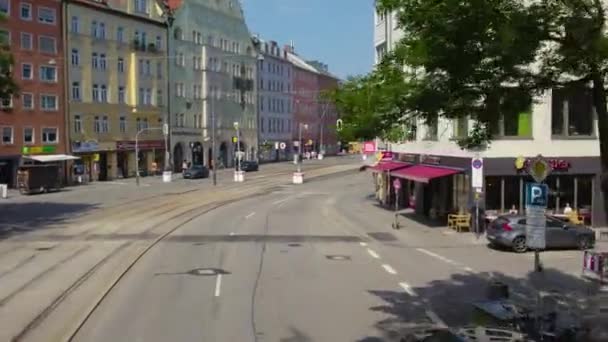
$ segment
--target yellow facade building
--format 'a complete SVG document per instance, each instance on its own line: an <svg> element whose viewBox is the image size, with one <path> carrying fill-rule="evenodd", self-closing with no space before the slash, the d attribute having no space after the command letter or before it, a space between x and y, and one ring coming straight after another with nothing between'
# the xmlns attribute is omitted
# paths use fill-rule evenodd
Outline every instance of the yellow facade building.
<svg viewBox="0 0 608 342"><path fill-rule="evenodd" d="M103 2L87 0L73 0L68 2L65 21L67 41L65 63L68 74L67 95L69 102L69 128L72 152L82 158L72 171L80 179L86 181L107 180L135 176L137 163L135 148L136 135L139 131L139 168L144 174L162 170L164 161L165 143L161 129L166 116L167 80L166 28L161 7L153 0L122 1L118 0Z"/></svg>

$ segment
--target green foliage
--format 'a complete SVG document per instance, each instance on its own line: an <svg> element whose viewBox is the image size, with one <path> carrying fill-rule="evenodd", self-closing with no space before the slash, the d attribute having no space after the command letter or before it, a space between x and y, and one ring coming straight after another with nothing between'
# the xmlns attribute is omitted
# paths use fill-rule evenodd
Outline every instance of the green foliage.
<svg viewBox="0 0 608 342"><path fill-rule="evenodd" d="M10 46L6 35L0 35L0 98L6 98L11 96L17 92L18 88L13 79L13 75L12 70L14 63L12 55L10 52ZM6 19L0 15L0 22Z"/></svg>

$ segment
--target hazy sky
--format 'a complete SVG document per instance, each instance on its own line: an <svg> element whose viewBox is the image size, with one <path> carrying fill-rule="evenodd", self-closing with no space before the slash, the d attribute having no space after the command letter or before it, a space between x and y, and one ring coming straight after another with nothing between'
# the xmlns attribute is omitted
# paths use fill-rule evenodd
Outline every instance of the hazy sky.
<svg viewBox="0 0 608 342"><path fill-rule="evenodd" d="M293 39L297 53L307 59L316 59L328 64L331 72L343 78L349 75L354 75L366 73L370 70L373 63L373 0L241 0L243 4L247 23L252 34L259 34L263 40L275 40L282 46Z"/></svg>

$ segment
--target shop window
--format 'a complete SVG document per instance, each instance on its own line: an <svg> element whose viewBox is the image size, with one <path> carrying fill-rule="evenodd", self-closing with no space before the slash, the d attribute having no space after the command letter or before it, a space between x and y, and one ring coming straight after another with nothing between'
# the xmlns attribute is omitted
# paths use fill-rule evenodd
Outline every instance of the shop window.
<svg viewBox="0 0 608 342"><path fill-rule="evenodd" d="M486 210L501 210L501 177L486 177L485 195L486 197Z"/></svg>
<svg viewBox="0 0 608 342"><path fill-rule="evenodd" d="M520 177L504 177L504 206L503 211L508 211L514 206L519 212L522 207L520 207L520 197L521 192L520 187Z"/></svg>
<svg viewBox="0 0 608 342"><path fill-rule="evenodd" d="M577 209L591 209L592 202L593 186L593 176L578 176L577 179L577 188L576 201L575 206L576 204Z"/></svg>
<svg viewBox="0 0 608 342"><path fill-rule="evenodd" d="M559 136L590 136L594 135L594 127L595 121L591 90L582 85L573 85L565 88L553 89L552 94L552 135Z"/></svg>
<svg viewBox="0 0 608 342"><path fill-rule="evenodd" d="M575 194L574 191L574 176L559 176L559 192L558 190L559 197L559 207L558 209L561 213L567 204L574 208L575 204L574 199Z"/></svg>
<svg viewBox="0 0 608 342"><path fill-rule="evenodd" d="M557 206L556 202L559 192L557 181L558 177L553 175L554 176L551 176L547 177L544 183L548 186L549 190L547 208L549 210L556 210Z"/></svg>

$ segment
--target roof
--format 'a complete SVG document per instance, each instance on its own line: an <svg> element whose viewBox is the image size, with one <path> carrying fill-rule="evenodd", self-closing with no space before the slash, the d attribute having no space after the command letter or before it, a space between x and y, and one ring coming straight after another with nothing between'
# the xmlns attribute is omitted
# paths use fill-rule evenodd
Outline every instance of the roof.
<svg viewBox="0 0 608 342"><path fill-rule="evenodd" d="M294 53L288 52L287 54L287 58L291 63L295 65L295 66L308 71L319 74L320 72L314 67L309 64L303 59Z"/></svg>

